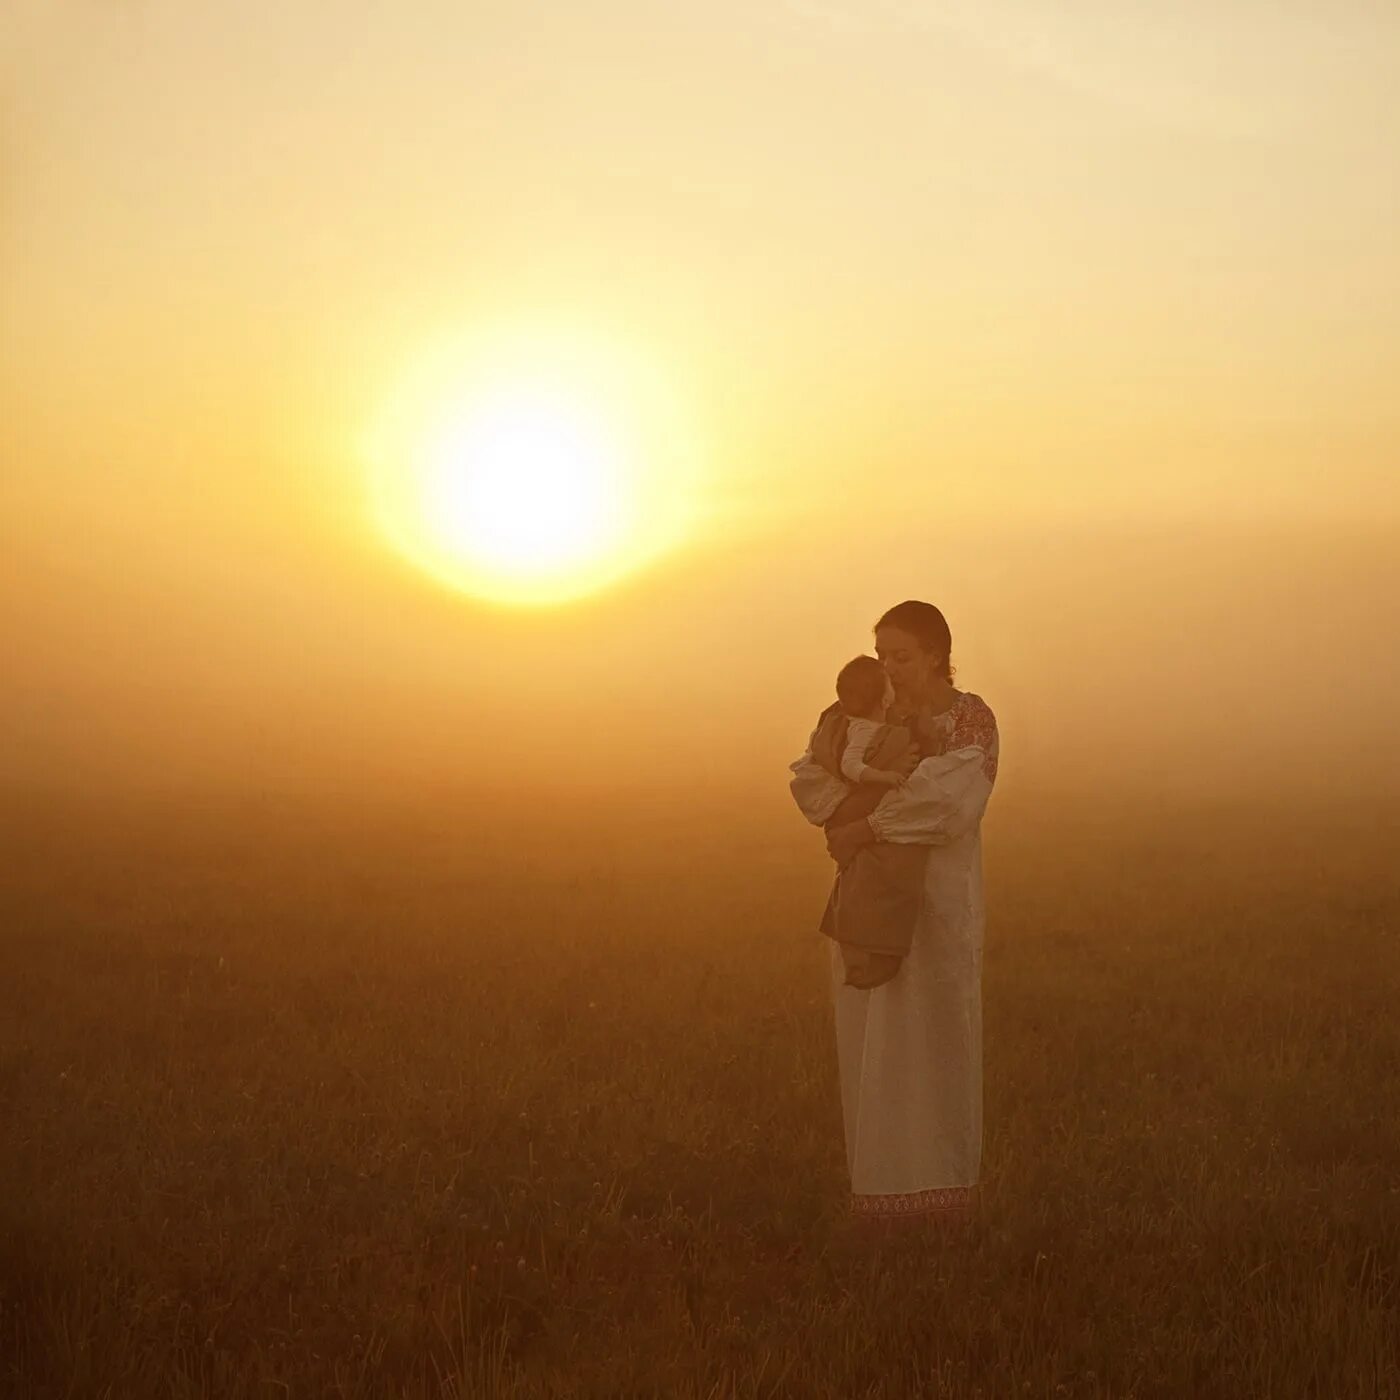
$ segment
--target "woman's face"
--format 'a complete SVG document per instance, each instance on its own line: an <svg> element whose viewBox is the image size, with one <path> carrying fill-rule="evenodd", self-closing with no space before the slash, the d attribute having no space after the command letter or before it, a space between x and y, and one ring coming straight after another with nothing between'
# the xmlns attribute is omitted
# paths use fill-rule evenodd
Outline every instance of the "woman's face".
<svg viewBox="0 0 1400 1400"><path fill-rule="evenodd" d="M925 691L941 658L933 656L923 648L915 636L899 628L887 626L877 629L875 636L875 651L896 691L901 696L908 697L921 694Z"/></svg>

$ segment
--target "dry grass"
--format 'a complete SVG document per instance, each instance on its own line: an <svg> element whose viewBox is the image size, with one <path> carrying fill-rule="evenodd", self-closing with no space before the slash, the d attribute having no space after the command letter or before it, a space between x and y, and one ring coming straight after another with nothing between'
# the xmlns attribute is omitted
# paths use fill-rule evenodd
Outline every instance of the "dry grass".
<svg viewBox="0 0 1400 1400"><path fill-rule="evenodd" d="M0 1393L17 1397L599 1396L1400 1397L1400 1039L1396 811L1142 811L1104 816L1002 798L988 823L987 1130L983 1221L968 1239L904 1238L864 1255L849 1240L824 945L812 932L827 870L818 839L779 804L738 821L634 804L616 814L560 799L546 830L427 811L268 806L90 811L31 806L9 823L0 991Z"/></svg>

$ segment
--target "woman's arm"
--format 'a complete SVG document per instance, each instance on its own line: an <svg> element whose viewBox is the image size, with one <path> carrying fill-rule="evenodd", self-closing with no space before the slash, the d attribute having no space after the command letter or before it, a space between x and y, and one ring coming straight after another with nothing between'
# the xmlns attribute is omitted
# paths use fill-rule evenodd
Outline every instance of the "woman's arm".
<svg viewBox="0 0 1400 1400"><path fill-rule="evenodd" d="M945 754L922 761L903 787L885 796L867 820L878 839L905 844L948 844L974 828L982 816L996 777L999 743L994 714L977 696L963 701Z"/></svg>

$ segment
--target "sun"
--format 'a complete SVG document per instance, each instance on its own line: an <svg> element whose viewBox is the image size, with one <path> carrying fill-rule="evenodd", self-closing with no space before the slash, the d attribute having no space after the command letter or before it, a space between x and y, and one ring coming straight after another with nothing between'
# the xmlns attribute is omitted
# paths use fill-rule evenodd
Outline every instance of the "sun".
<svg viewBox="0 0 1400 1400"><path fill-rule="evenodd" d="M507 575L525 576L574 567L616 549L629 523L626 483L621 479L622 453L601 422L557 390L510 384L456 408L428 450L421 476L423 520L447 551Z"/></svg>
<svg viewBox="0 0 1400 1400"><path fill-rule="evenodd" d="M635 358L594 341L518 335L449 347L426 359L392 397L371 434L372 509L377 525L407 559L454 588L491 602L528 605L560 603L599 591L649 563L683 539L694 512L694 438L656 374Z"/></svg>

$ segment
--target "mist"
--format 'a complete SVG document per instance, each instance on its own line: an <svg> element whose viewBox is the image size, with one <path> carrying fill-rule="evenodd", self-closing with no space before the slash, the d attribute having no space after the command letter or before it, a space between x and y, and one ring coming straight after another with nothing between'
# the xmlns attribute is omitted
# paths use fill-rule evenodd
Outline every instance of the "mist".
<svg viewBox="0 0 1400 1400"><path fill-rule="evenodd" d="M1400 572L1388 529L1239 531L1206 526L960 530L938 521L890 537L880 551L838 529L696 549L615 593L549 612L486 608L402 569L377 568L325 539L320 548L201 549L157 569L85 549L55 560L12 553L4 616L12 668L3 706L8 743L0 775L11 786L71 789L400 793L471 789L572 792L721 786L754 793L781 789L844 660L874 648L870 630L882 610L908 596L936 602L952 624L957 685L982 695L997 713L1004 748L1000 788L1219 796L1393 795L1400 769L1393 716L1400 701L1400 668L1384 642L1400 624Z"/></svg>

